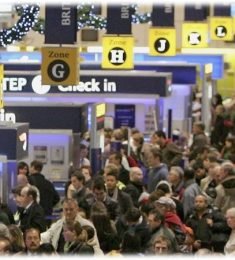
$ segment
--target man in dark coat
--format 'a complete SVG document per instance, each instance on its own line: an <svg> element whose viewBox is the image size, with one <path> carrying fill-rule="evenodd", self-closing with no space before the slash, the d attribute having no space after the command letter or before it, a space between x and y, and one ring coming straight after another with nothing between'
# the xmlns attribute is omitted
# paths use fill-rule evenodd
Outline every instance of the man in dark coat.
<svg viewBox="0 0 235 260"><path fill-rule="evenodd" d="M25 209L20 212L20 227L23 233L26 229L32 228L36 228L40 230L40 232L44 232L46 229L46 224L44 212L41 206L36 202L37 194L35 189L30 186L26 186L22 188L21 193L21 198L20 205L23 209Z"/></svg>
<svg viewBox="0 0 235 260"><path fill-rule="evenodd" d="M30 166L30 170L29 183L37 187L39 191L40 195L40 204L44 210L45 214L45 216L51 216L53 211L53 207L59 202L60 198L52 183L44 177L41 173L43 166L42 162L35 160L31 162Z"/></svg>

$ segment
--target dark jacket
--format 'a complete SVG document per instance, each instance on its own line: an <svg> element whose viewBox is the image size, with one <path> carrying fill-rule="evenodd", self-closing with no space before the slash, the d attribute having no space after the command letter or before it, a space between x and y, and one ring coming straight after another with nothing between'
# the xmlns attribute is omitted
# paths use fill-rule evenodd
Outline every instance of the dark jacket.
<svg viewBox="0 0 235 260"><path fill-rule="evenodd" d="M200 219L199 218L196 212L194 212L190 215L186 221L186 225L187 225L193 229L195 237L196 240L200 240L201 242L201 247L204 248L212 249L217 252L223 252L223 249L229 237L230 232L230 228L227 225L226 220L222 213L216 208L208 207L208 208ZM211 226L207 224L207 219L212 219L213 223L213 225Z"/></svg>
<svg viewBox="0 0 235 260"><path fill-rule="evenodd" d="M59 195L55 189L52 183L48 180L40 173L36 173L29 176L29 182L30 184L35 186L38 188L40 195L40 204L44 210L46 216L50 216L52 214L53 208L59 201L60 199Z"/></svg>
<svg viewBox="0 0 235 260"><path fill-rule="evenodd" d="M93 247L85 243L81 242L76 242L72 244L69 248L68 252L65 253L70 254L87 255L94 255L94 251Z"/></svg>
<svg viewBox="0 0 235 260"><path fill-rule="evenodd" d="M172 166L176 166L180 165L180 163L182 159L182 152L180 148L174 143L170 141L167 141L164 146L161 146L162 158L163 163L165 163L169 168Z"/></svg>
<svg viewBox="0 0 235 260"><path fill-rule="evenodd" d="M125 192L121 190L117 189L117 200L116 200L118 204L118 213L121 214L125 214L128 209L132 207L133 207L133 203L131 198L130 195ZM115 198L111 196L110 192L108 190L108 196L109 196L113 199L115 200Z"/></svg>
<svg viewBox="0 0 235 260"><path fill-rule="evenodd" d="M46 226L45 217L43 209L40 205L35 202L29 207L29 208L22 211L21 210L20 217L20 227L23 233L26 229L31 228L36 228L40 230L40 232L42 232L46 231Z"/></svg>
<svg viewBox="0 0 235 260"><path fill-rule="evenodd" d="M130 181L127 186L123 190L131 196L134 206L138 208L139 207L139 203L138 200L140 196L144 190L144 185L142 183L134 182Z"/></svg>
<svg viewBox="0 0 235 260"><path fill-rule="evenodd" d="M204 147L204 146L209 144L209 140L207 136L203 133L200 133L193 136L193 142L191 146L190 145L190 150L189 159L190 161L196 158L201 148Z"/></svg>

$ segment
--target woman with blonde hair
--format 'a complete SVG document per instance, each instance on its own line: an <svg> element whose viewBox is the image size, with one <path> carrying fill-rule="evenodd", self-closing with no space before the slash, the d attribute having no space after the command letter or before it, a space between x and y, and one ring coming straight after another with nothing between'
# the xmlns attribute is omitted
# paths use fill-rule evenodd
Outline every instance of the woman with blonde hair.
<svg viewBox="0 0 235 260"><path fill-rule="evenodd" d="M8 228L10 235L11 244L12 248L12 253L18 253L24 251L25 247L24 239L23 238L23 234L20 228L16 225L12 224L13 225L9 225Z"/></svg>

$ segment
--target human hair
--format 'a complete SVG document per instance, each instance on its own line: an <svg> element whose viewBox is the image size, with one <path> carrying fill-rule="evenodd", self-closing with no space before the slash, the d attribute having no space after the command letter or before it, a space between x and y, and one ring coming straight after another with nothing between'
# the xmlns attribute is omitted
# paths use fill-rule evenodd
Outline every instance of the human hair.
<svg viewBox="0 0 235 260"><path fill-rule="evenodd" d="M166 139L166 135L164 131L160 130L158 130L153 133L159 137L163 137L162 138Z"/></svg>
<svg viewBox="0 0 235 260"><path fill-rule="evenodd" d="M172 251L171 245L171 241L165 236L164 235L160 235L156 237L153 243L154 248L157 242L158 243L166 242L167 246L167 251Z"/></svg>
<svg viewBox="0 0 235 260"><path fill-rule="evenodd" d="M12 224L8 226L8 230L9 230L11 236L11 240L13 244L17 245L19 247L25 247L24 243L23 234L21 230L17 225L13 224Z"/></svg>
<svg viewBox="0 0 235 260"><path fill-rule="evenodd" d="M33 231L36 231L38 234L39 238L41 238L40 231L38 228L29 228L25 230L23 234L24 242L26 240L27 234Z"/></svg>
<svg viewBox="0 0 235 260"><path fill-rule="evenodd" d="M35 187L30 186L26 186L22 188L21 193L24 191L26 192L27 196L32 196L34 202L35 201L37 200L37 192L35 188Z"/></svg>
<svg viewBox="0 0 235 260"><path fill-rule="evenodd" d="M76 235L77 238L75 239L83 242L87 241L87 234L86 232L78 221L76 221L72 223L67 223L63 226L65 227L69 230L73 232L74 231Z"/></svg>
<svg viewBox="0 0 235 260"><path fill-rule="evenodd" d="M155 209L154 209L150 211L148 215L153 215L154 216L154 220L157 221L158 220L162 222L160 223L164 223L164 215L162 213L161 214L159 210Z"/></svg>
<svg viewBox="0 0 235 260"><path fill-rule="evenodd" d="M137 208L135 207L131 207L133 208L129 208L126 212L124 216L125 216L126 221L131 222L137 222L139 219L141 215L141 211Z"/></svg>
<svg viewBox="0 0 235 260"><path fill-rule="evenodd" d="M172 170L176 172L181 180L182 180L183 176L184 176L184 172L182 168L183 167L177 166L171 166L170 170Z"/></svg>
<svg viewBox="0 0 235 260"><path fill-rule="evenodd" d="M161 162L162 160L162 155L161 151L157 148L156 147L152 147L150 150L150 151L154 157L154 158L158 157Z"/></svg>
<svg viewBox="0 0 235 260"><path fill-rule="evenodd" d="M19 195L20 197L21 193L21 190L26 186L20 185L18 185L14 187L11 191L14 195Z"/></svg>
<svg viewBox="0 0 235 260"><path fill-rule="evenodd" d="M47 255L56 254L56 251L54 247L51 243L44 243L40 244L40 245L37 252L39 254L43 254Z"/></svg>
<svg viewBox="0 0 235 260"><path fill-rule="evenodd" d="M41 161L37 160L33 160L30 164L30 166L34 168L37 172L41 172L43 168L43 163Z"/></svg>
<svg viewBox="0 0 235 260"><path fill-rule="evenodd" d="M94 189L106 191L105 183L103 177L102 177L98 176L100 177L95 178L93 184L93 191Z"/></svg>
<svg viewBox="0 0 235 260"><path fill-rule="evenodd" d="M107 214L107 209L103 202L101 201L97 201L93 203L90 210L90 214L93 215L91 214L102 213Z"/></svg>
<svg viewBox="0 0 235 260"><path fill-rule="evenodd" d="M234 175L234 164L233 166L232 162L228 161L223 162L221 165L221 169L222 167L223 171L227 173L227 175L232 176L230 175Z"/></svg>
<svg viewBox="0 0 235 260"><path fill-rule="evenodd" d="M82 227L85 231L86 229L87 235L87 240L93 239L95 235L95 229L91 226L85 225Z"/></svg>
<svg viewBox="0 0 235 260"><path fill-rule="evenodd" d="M12 249L12 247L11 242L9 238L4 236L0 236L0 242L5 242L6 246L5 245L4 250L5 254L7 252L11 253Z"/></svg>
<svg viewBox="0 0 235 260"><path fill-rule="evenodd" d="M73 176L74 177L79 181L83 183L84 186L85 182L85 178L81 171L82 170L77 170L79 169L75 170L72 174L70 180Z"/></svg>
<svg viewBox="0 0 235 260"><path fill-rule="evenodd" d="M64 200L62 202L63 206L65 204L70 204L71 203L76 205L77 207L78 205L78 203L76 199L72 198L64 198Z"/></svg>
<svg viewBox="0 0 235 260"><path fill-rule="evenodd" d="M205 129L205 124L203 122L199 121L200 122L194 122L194 126L198 127L201 131L204 131Z"/></svg>
<svg viewBox="0 0 235 260"><path fill-rule="evenodd" d="M19 169L25 169L23 168L27 167L27 171L26 176L29 172L29 166L26 162L22 161L21 161L17 164L18 172L19 175Z"/></svg>
<svg viewBox="0 0 235 260"><path fill-rule="evenodd" d="M10 233L8 229L7 225L4 224L0 222L0 235L1 237L5 237L10 239Z"/></svg>
<svg viewBox="0 0 235 260"><path fill-rule="evenodd" d="M106 173L106 177L109 176L113 176L117 181L118 179L118 173L115 168L114 170L112 170Z"/></svg>
<svg viewBox="0 0 235 260"><path fill-rule="evenodd" d="M121 165L122 159L122 154L119 152L113 152L109 155L112 156L114 156L115 160L118 160Z"/></svg>
<svg viewBox="0 0 235 260"><path fill-rule="evenodd" d="M107 173L113 173L118 176L119 174L119 170L118 166L112 163L109 163L109 164L104 167L106 168L104 168Z"/></svg>
<svg viewBox="0 0 235 260"><path fill-rule="evenodd" d="M130 254L137 253L141 252L141 240L139 235L132 231L126 231L124 234L121 245L121 253L124 254Z"/></svg>
<svg viewBox="0 0 235 260"><path fill-rule="evenodd" d="M186 180L193 179L195 175L195 170L193 168L189 167L187 167L186 169L185 167L184 173L184 177Z"/></svg>

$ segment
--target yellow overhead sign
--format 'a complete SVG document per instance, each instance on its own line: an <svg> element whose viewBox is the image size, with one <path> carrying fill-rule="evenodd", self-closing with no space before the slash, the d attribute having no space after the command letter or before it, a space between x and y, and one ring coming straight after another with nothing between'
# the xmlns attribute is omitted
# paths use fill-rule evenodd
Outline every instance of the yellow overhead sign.
<svg viewBox="0 0 235 260"><path fill-rule="evenodd" d="M228 41L233 40L233 35L234 37L233 30L233 18L231 17L210 17L210 38L213 40L223 40Z"/></svg>
<svg viewBox="0 0 235 260"><path fill-rule="evenodd" d="M186 22L188 23L183 23L182 28L182 48L204 48L208 46L208 25L205 23L190 23Z"/></svg>
<svg viewBox="0 0 235 260"><path fill-rule="evenodd" d="M78 47L42 47L42 64L41 68L42 76L42 84L45 85L76 85L78 81L78 70L77 63Z"/></svg>
<svg viewBox="0 0 235 260"><path fill-rule="evenodd" d="M134 58L133 54L134 40L133 36L125 36L121 37L117 36L104 36L102 42L103 49L102 64L102 68L109 69L133 69L134 65Z"/></svg>
<svg viewBox="0 0 235 260"><path fill-rule="evenodd" d="M164 56L174 56L176 53L176 32L175 28L170 28L154 27L149 29L149 47L150 55L152 55L157 56L155 55Z"/></svg>

